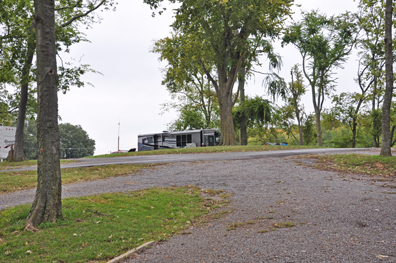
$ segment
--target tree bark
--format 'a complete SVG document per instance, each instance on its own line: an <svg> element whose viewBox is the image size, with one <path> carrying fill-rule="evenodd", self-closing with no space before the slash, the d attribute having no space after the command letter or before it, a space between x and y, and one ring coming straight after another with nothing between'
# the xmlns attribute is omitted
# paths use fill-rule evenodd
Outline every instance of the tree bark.
<svg viewBox="0 0 396 263"><path fill-rule="evenodd" d="M315 116L317 132L318 146L323 146L322 134L321 125L321 115L320 111L315 109Z"/></svg>
<svg viewBox="0 0 396 263"><path fill-rule="evenodd" d="M225 94L224 96L220 96L219 99L220 108L221 126L221 140L220 145L235 145L235 133L233 120L232 113L233 102L232 101L232 96L228 96Z"/></svg>
<svg viewBox="0 0 396 263"><path fill-rule="evenodd" d="M242 110L242 113L240 119L240 144L243 145L247 145L247 134L246 119L246 115L244 110ZM242 108L245 100L245 87L244 89L245 83L245 76L246 70L243 68L241 68L240 73L243 76L238 79L239 83L239 87L238 87L240 94L240 101L242 106Z"/></svg>
<svg viewBox="0 0 396 263"><path fill-rule="evenodd" d="M36 39L37 59L37 76L38 98L37 132L38 150L37 168L38 180L36 195L28 217L28 226L36 227L43 222L55 222L57 218L61 217L62 212L61 197L61 176L59 156L60 156L60 142L58 124L57 74L56 53L55 31L54 0L35 0Z"/></svg>
<svg viewBox="0 0 396 263"><path fill-rule="evenodd" d="M297 120L298 118L298 122L299 136L299 143L300 145L304 145L303 136L303 132L302 127L301 120L298 116Z"/></svg>
<svg viewBox="0 0 396 263"><path fill-rule="evenodd" d="M25 157L23 147L23 143L24 137L23 137L27 103L28 99L29 77L30 72L35 51L35 42L31 35L30 37L29 35L28 44L27 59L24 65L22 72L21 95L19 104L19 108L17 120L17 124L15 137L14 152L12 157L12 161L20 162L25 160Z"/></svg>
<svg viewBox="0 0 396 263"><path fill-rule="evenodd" d="M386 74L386 87L384 97L383 107L382 122L382 138L381 151L380 155L385 156L392 156L391 149L391 145L390 120L390 114L392 98L393 88L393 66L392 43L392 15L393 11L392 0L386 0L385 37L385 52Z"/></svg>

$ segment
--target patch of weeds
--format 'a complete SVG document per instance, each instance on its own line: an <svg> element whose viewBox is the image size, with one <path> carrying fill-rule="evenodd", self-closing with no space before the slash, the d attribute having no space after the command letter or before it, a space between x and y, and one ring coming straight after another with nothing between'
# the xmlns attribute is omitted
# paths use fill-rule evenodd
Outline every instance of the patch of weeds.
<svg viewBox="0 0 396 263"><path fill-rule="evenodd" d="M202 192L211 196L215 196L219 195L225 191L222 190L206 189L207 190L203 190Z"/></svg>
<svg viewBox="0 0 396 263"><path fill-rule="evenodd" d="M352 173L359 174L364 174L372 177L376 176L388 178L392 178L396 177L396 156L388 157L378 155L346 154L342 155L337 154L333 155L322 155L308 156L308 158L314 159L319 163L312 166L318 169L325 170L332 170L342 172Z"/></svg>
<svg viewBox="0 0 396 263"><path fill-rule="evenodd" d="M239 222L235 222L237 223L233 223L228 226L227 231L234 230L239 227L241 227L245 225L245 223Z"/></svg>
<svg viewBox="0 0 396 263"><path fill-rule="evenodd" d="M294 223L290 222L285 222L283 223L274 223L273 226L275 228L287 228L294 227L295 225Z"/></svg>
<svg viewBox="0 0 396 263"><path fill-rule="evenodd" d="M23 230L26 224L26 220L31 204L23 205L10 208L0 211L0 227L1 231L0 254L0 262L105 262L112 258L144 243L153 240L158 241L165 240L174 235L184 233L195 222L199 222L201 218L208 214L208 210L203 206L208 204L199 194L190 194L197 188L187 187L178 187L164 188L157 187L134 192L105 194L84 197L63 199L62 218L55 223L48 223L42 224L37 232L33 233Z"/></svg>

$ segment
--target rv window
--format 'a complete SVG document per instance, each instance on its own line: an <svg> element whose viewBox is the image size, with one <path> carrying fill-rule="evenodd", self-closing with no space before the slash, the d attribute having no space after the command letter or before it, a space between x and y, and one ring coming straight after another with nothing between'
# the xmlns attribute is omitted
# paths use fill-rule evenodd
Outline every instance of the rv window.
<svg viewBox="0 0 396 263"><path fill-rule="evenodd" d="M176 138L177 143L177 147L185 147L187 143L191 143L192 141L192 139L191 135L177 135Z"/></svg>
<svg viewBox="0 0 396 263"><path fill-rule="evenodd" d="M178 135L176 136L177 146L177 147L181 147L182 145L182 136Z"/></svg>
<svg viewBox="0 0 396 263"><path fill-rule="evenodd" d="M153 143L153 137L147 137L148 143Z"/></svg>

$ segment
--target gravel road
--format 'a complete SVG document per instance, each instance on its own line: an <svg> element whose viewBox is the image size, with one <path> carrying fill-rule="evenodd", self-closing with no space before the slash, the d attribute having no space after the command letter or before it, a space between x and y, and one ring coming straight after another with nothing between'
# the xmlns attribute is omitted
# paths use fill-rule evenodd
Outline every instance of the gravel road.
<svg viewBox="0 0 396 263"><path fill-rule="evenodd" d="M396 188L381 187L385 182L374 182L368 178L313 169L304 165L299 165L296 160L284 158L265 158L249 160L236 160L171 164L160 166L153 170L146 170L138 175L64 186L63 197L87 195L96 193L135 190L155 186L174 186L195 185L205 189L221 189L234 194L227 208L232 211L225 216L202 227L192 227L191 234L172 237L170 240L156 244L149 249L126 260L125 262L284 262L396 262ZM0 208L33 201L34 191L22 191L12 194L0 195ZM286 222L294 223L294 227L277 228L273 225ZM226 231L232 223L243 223L236 230Z"/></svg>

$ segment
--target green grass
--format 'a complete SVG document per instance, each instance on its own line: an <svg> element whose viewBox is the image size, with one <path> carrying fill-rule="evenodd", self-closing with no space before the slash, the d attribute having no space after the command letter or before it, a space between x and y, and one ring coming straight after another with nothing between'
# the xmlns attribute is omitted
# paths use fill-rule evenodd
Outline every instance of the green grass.
<svg viewBox="0 0 396 263"><path fill-rule="evenodd" d="M144 169L153 168L159 164L124 164L122 165L112 165L88 167L62 169L61 173L62 175L62 184L76 183L96 180L125 175L135 174ZM31 171L3 172L0 173L0 193L6 193L35 188L37 187L37 170Z"/></svg>
<svg viewBox="0 0 396 263"><path fill-rule="evenodd" d="M344 155L340 155L336 155L312 156L309 157L315 159L320 163L314 166L320 169L328 169L345 172L349 172L359 174L365 174L371 176L392 177L396 177L396 156L388 157L381 156L377 155L362 155L356 154Z"/></svg>
<svg viewBox="0 0 396 263"><path fill-rule="evenodd" d="M230 152L238 152L261 151L283 150L300 149L319 148L315 146L282 146L260 145L250 145L244 146L236 145L234 146L227 146L205 147L188 148L166 149L146 151L142 151L126 153L110 154L101 155L86 157L87 158L103 158L112 157L135 156L150 155L173 154L182 154L207 153Z"/></svg>
<svg viewBox="0 0 396 263"><path fill-rule="evenodd" d="M54 223L42 224L37 232L24 231L27 216L31 205L24 205L10 208L6 210L0 211L0 262L104 262L144 243L153 240L157 241L166 239L175 234L179 233L196 222L201 222L208 212L207 206L208 202L206 198L200 197L200 188L188 186L175 188L152 188L135 192L106 194L76 198L68 198L63 200L63 218Z"/></svg>
<svg viewBox="0 0 396 263"><path fill-rule="evenodd" d="M25 160L27 161L17 162L10 162L6 161L0 162L0 170L5 170L16 169L24 167L29 167L38 165L37 164L37 160ZM77 161L62 159L64 160L60 160L61 164L73 163Z"/></svg>

